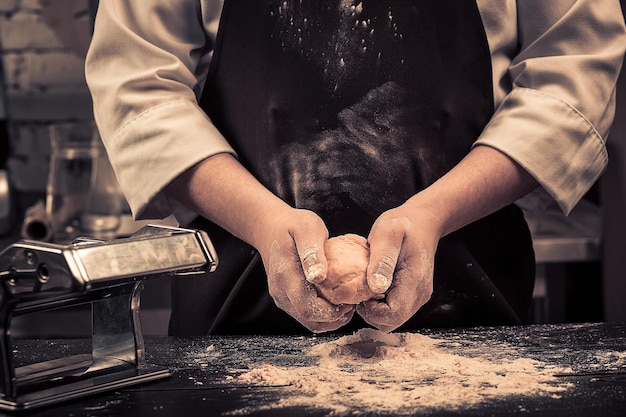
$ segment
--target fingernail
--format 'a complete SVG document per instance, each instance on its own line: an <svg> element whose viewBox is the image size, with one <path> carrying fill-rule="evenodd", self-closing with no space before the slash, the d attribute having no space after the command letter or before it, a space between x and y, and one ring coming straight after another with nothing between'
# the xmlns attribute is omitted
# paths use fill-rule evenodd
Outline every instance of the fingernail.
<svg viewBox="0 0 626 417"><path fill-rule="evenodd" d="M302 264L305 274L307 281L314 284L323 281L324 277L324 268L322 264L318 260L318 254L319 250L316 246L305 249L303 253Z"/></svg>
<svg viewBox="0 0 626 417"><path fill-rule="evenodd" d="M391 284L391 279L385 275L378 273L374 273L373 276L373 280L372 284L376 287L371 289L375 292L383 292L387 291L387 290Z"/></svg>
<svg viewBox="0 0 626 417"><path fill-rule="evenodd" d="M323 275L323 267L321 264L317 263L318 264L313 264L308 267L306 273L306 277L308 281L312 283L316 283L322 281Z"/></svg>

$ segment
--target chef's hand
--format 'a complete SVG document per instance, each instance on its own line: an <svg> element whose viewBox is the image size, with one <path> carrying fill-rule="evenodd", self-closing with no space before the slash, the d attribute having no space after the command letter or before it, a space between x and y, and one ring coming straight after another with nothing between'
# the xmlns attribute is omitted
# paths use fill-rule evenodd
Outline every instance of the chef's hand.
<svg viewBox="0 0 626 417"><path fill-rule="evenodd" d="M313 332L322 332L335 330L348 323L354 314L355 308L351 305L335 306L319 296L313 284L321 282L326 278L327 262L323 249L325 241L328 237L328 231L322 220L312 211L291 208L287 213L276 217L276 222L268 233L265 244L259 249L267 272L269 291L277 306L285 311Z"/></svg>
<svg viewBox="0 0 626 417"><path fill-rule="evenodd" d="M433 269L435 252L440 236L432 225L437 222L429 221L428 216L422 216L421 211L407 203L385 212L375 221L368 237L370 248L370 261L367 272L367 278L370 289L376 293L387 295L383 300L370 300L357 306L357 310L365 321L383 331L392 331L407 321L430 299L433 289Z"/></svg>

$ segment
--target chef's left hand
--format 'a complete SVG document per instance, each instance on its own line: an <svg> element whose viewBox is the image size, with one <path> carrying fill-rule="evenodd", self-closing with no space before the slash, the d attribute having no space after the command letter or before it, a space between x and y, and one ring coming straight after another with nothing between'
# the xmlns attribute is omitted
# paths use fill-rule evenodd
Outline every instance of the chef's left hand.
<svg viewBox="0 0 626 417"><path fill-rule="evenodd" d="M380 294L387 293L383 300L370 300L357 306L357 311L365 321L383 331L392 331L407 321L430 299L433 289L433 268L435 251L440 237L431 218L418 208L411 205L410 201L400 206L385 212L375 221L368 237L370 249L370 261L367 272L367 280L371 290Z"/></svg>

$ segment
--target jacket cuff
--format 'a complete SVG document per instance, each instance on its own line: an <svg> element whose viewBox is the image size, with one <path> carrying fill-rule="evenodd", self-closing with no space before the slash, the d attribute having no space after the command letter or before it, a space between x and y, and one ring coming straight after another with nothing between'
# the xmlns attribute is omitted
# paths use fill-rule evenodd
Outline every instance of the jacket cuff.
<svg viewBox="0 0 626 417"><path fill-rule="evenodd" d="M176 203L169 200L163 191L166 185L186 170L210 156L221 153L236 153L196 103L181 99L159 105L139 115L124 125L106 141L106 146L111 158L120 185L127 199L135 219L151 219L164 218L180 210Z"/></svg>
<svg viewBox="0 0 626 417"><path fill-rule="evenodd" d="M516 88L506 97L481 135L474 145L487 145L499 150L515 161L532 175L541 184L541 189L534 192L525 198L527 204L532 198L538 207L546 208L546 201L556 203L563 213L568 214L599 177L607 165L608 158L604 140L587 118L572 106L558 98L537 90L525 88Z"/></svg>

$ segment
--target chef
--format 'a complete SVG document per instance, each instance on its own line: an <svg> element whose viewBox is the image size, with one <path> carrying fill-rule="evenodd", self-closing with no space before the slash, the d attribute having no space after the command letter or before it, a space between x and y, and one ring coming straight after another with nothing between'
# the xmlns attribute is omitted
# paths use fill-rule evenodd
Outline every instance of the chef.
<svg viewBox="0 0 626 417"><path fill-rule="evenodd" d="M567 214L601 174L608 160L604 142L614 117L615 87L626 45L624 22L618 0L523 0L519 1L395 0L155 0L145 1L101 0L86 65L87 81L93 96L95 119L120 183L136 219L163 218L172 214L184 225L207 229L221 260L214 275L173 280L171 330L174 335L219 334L287 334L354 329L368 325L387 331L427 327L516 324L527 322L533 287L534 261L531 238L519 206L557 208ZM366 237L370 253L366 282L376 297L358 304L334 305L318 294L315 285L324 280L329 269L323 243L330 237L350 233Z"/></svg>

